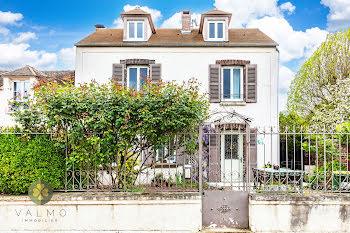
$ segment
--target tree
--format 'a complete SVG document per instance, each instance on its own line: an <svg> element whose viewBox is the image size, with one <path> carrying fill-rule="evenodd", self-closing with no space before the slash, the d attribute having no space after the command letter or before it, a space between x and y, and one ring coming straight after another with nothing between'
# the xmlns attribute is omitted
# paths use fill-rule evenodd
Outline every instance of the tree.
<svg viewBox="0 0 350 233"><path fill-rule="evenodd" d="M288 112L295 114L302 118L307 122L312 125L337 123L341 121L350 121L350 116L348 110L350 106L348 90L349 90L350 70L350 29L333 34L329 34L326 40L303 65L292 82L288 99L287 106Z"/></svg>
<svg viewBox="0 0 350 233"><path fill-rule="evenodd" d="M35 97L28 108L20 110L15 113L16 119L27 131L55 132L55 137L62 146L69 146L67 164L68 170L81 170L85 178L92 175L89 171L93 171L101 167L113 168L114 172L110 173L114 184L119 188L124 188L128 185L134 183L135 179L141 171L151 165L145 166L146 162L151 160L155 150L161 148L174 139L179 134L184 133L196 136L198 127L208 116L208 104L206 96L199 94L199 85L194 79L182 84L171 82L152 84L151 80L147 80L142 89L138 91L131 89L125 89L117 85L111 84L100 85L94 82L90 84L85 84L78 87L71 85L63 86L53 83L40 86L35 92ZM195 137L190 142L195 143L197 138ZM194 148L193 145L187 144L188 148Z"/></svg>

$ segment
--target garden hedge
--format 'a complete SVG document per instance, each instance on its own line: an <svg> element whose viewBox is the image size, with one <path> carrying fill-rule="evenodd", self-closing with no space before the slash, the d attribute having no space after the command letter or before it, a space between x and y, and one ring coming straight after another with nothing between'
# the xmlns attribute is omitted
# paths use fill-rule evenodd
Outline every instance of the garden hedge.
<svg viewBox="0 0 350 233"><path fill-rule="evenodd" d="M65 165L65 160L64 151L55 146L55 142L51 140L49 135L28 135L26 136L18 134L0 134L0 193L11 194L22 194L27 193L28 189L32 182L40 179L49 182L53 189L59 189L64 187Z"/></svg>

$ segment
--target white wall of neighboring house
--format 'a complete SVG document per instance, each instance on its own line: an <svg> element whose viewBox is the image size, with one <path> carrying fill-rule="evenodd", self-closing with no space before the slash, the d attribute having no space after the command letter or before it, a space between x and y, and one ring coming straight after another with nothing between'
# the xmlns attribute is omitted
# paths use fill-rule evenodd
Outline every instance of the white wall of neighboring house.
<svg viewBox="0 0 350 233"><path fill-rule="evenodd" d="M24 78L23 76L21 77L17 77L13 76L9 77L4 76L3 79L3 86L0 90L0 127L7 127L16 125L16 121L15 123L13 116L12 118L12 112L10 108L9 102L13 100L13 82L16 81L29 81L32 88L35 85L36 79L35 77L31 77L29 76ZM31 92L30 95L33 95L33 92Z"/></svg>
<svg viewBox="0 0 350 233"><path fill-rule="evenodd" d="M251 124L252 127L278 127L278 69L279 63L278 52L276 48L260 47L152 47L77 47L76 52L76 84L88 82L94 80L100 83L107 83L112 76L112 64L117 63L125 59L151 59L162 65L162 80L169 81L174 80L180 82L185 81L193 77L199 80L201 84L201 93L208 93L208 82L209 64L216 64L216 60L232 59L237 60L249 60L251 64L257 64L257 103L239 103L227 105L217 103L209 105L211 110L234 110L238 113L249 117L253 120ZM273 164L278 164L278 136L270 137L257 136L263 144L258 144L258 163L261 167L264 163L270 162Z"/></svg>

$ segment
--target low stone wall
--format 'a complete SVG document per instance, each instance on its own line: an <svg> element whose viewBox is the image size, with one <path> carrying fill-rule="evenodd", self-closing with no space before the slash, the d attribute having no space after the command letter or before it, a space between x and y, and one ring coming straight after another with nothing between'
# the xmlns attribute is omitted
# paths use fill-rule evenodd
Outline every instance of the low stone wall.
<svg viewBox="0 0 350 233"><path fill-rule="evenodd" d="M186 232L196 232L201 229L201 196L197 193L173 193L151 194L121 193L55 193L51 201L44 205L36 205L26 196L12 196L0 195L0 232L49 232L95 232L99 231L108 232Z"/></svg>
<svg viewBox="0 0 350 233"><path fill-rule="evenodd" d="M286 194L282 195L272 194L251 194L249 200L249 223L250 227L253 232L350 232L350 194Z"/></svg>

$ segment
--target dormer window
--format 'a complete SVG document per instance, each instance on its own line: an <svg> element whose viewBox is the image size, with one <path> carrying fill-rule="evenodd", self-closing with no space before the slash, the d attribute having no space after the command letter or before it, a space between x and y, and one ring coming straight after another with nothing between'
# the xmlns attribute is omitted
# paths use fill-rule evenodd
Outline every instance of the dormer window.
<svg viewBox="0 0 350 233"><path fill-rule="evenodd" d="M224 40L224 21L209 21L208 24L208 40L217 41Z"/></svg>
<svg viewBox="0 0 350 233"><path fill-rule="evenodd" d="M136 6L136 8L132 10L120 14L123 21L123 41L128 42L145 42L149 40L152 35L156 33L152 19L151 14L143 10L138 6Z"/></svg>
<svg viewBox="0 0 350 233"><path fill-rule="evenodd" d="M128 21L128 40L136 40L134 41L140 40L144 40L144 22L142 21Z"/></svg>
<svg viewBox="0 0 350 233"><path fill-rule="evenodd" d="M230 35L228 27L229 27L232 14L231 13L222 11L215 8L212 10L202 14L201 16L201 20L199 30L199 34L202 34L203 38L204 41L215 42L228 42L229 40L229 35Z"/></svg>

